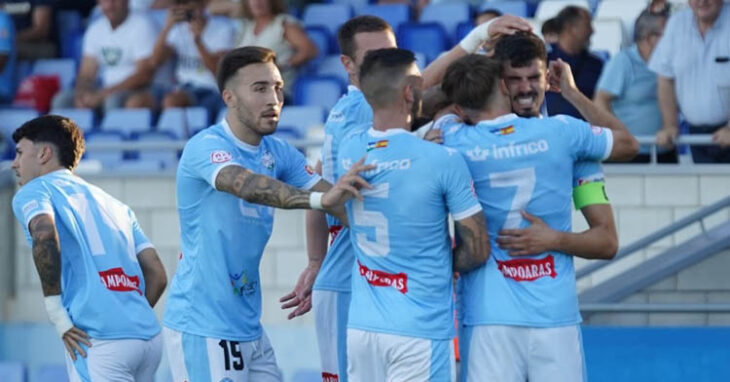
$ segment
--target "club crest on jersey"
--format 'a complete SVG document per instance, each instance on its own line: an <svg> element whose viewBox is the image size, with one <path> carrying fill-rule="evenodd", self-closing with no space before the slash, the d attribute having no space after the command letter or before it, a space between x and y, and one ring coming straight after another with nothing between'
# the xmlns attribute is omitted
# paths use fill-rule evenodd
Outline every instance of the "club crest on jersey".
<svg viewBox="0 0 730 382"><path fill-rule="evenodd" d="M262 165L266 168L270 170L274 168L275 164L275 160L273 155L270 151L266 151L262 154L261 161Z"/></svg>
<svg viewBox="0 0 730 382"><path fill-rule="evenodd" d="M232 160L232 156L230 152L226 151L222 151L218 150L220 151L215 151L211 153L210 158L211 163L217 164L222 163L228 162Z"/></svg>
<svg viewBox="0 0 730 382"><path fill-rule="evenodd" d="M495 129L490 130L491 133L502 136L507 135L514 133L515 130L513 125L511 125L506 127Z"/></svg>
<svg viewBox="0 0 730 382"><path fill-rule="evenodd" d="M119 292L137 291L142 296L142 292L139 287L140 283L139 276L133 276L127 275L121 267L117 267L104 271L99 272L99 274L101 281L108 290Z"/></svg>
<svg viewBox="0 0 730 382"><path fill-rule="evenodd" d="M326 372L322 372L322 382L339 382L339 378L338 374L334 374Z"/></svg>
<svg viewBox="0 0 730 382"><path fill-rule="evenodd" d="M521 259L515 259L504 261L497 260L498 268L506 278L509 278L519 282L526 281L533 281L546 276L553 278L557 276L555 269L554 256L549 255L541 259L531 259L527 258Z"/></svg>
<svg viewBox="0 0 730 382"><path fill-rule="evenodd" d="M378 270L373 270L361 264L358 259L359 274L364 277L369 284L376 287L392 287L404 294L408 292L407 283L408 279L408 275L404 273L393 274Z"/></svg>
<svg viewBox="0 0 730 382"><path fill-rule="evenodd" d="M380 141L369 142L367 143L367 147L366 151L371 151L375 149L388 147L387 146L388 144L388 140L378 140Z"/></svg>
<svg viewBox="0 0 730 382"><path fill-rule="evenodd" d="M239 274L229 274L230 284L232 288L233 294L237 296L249 296L255 293L257 284L257 281L253 281L248 279L246 271L242 270Z"/></svg>

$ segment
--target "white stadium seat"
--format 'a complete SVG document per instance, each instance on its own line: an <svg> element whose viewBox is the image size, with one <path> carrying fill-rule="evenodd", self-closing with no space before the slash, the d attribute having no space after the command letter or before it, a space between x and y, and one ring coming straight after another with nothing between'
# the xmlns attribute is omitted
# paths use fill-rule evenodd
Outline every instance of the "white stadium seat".
<svg viewBox="0 0 730 382"><path fill-rule="evenodd" d="M572 5L581 7L585 8L589 10L591 9L588 1L584 0L547 0L539 2L537 9L535 13L535 18L541 20L546 20L555 16L564 8Z"/></svg>
<svg viewBox="0 0 730 382"><path fill-rule="evenodd" d="M593 25L595 31L591 39L590 50L604 50L609 52L613 56L621 50L624 39L624 32L622 28L622 22L618 19L615 18L611 19L598 19L593 21Z"/></svg>
<svg viewBox="0 0 730 382"><path fill-rule="evenodd" d="M646 3L642 1L631 2L625 1L604 1L599 4L595 15L595 19L619 19L623 23L624 37L623 44L626 45L630 44L633 40L633 30L636 19L645 8L646 7Z"/></svg>

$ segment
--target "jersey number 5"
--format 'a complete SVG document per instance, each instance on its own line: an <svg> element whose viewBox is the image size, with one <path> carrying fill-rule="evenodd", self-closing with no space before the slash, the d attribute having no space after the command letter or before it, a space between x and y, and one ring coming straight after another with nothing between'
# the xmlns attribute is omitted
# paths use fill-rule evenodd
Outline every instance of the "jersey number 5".
<svg viewBox="0 0 730 382"><path fill-rule="evenodd" d="M387 219L383 213L378 211L369 211L364 209L364 201L354 199L352 204L353 212L353 224L365 228L373 227L375 231L375 240L369 240L366 233L356 233L356 243L361 250L368 256L381 257L386 257L390 250ZM364 198L387 198L389 193L389 183L381 183L372 185L374 189L361 191Z"/></svg>
<svg viewBox="0 0 730 382"><path fill-rule="evenodd" d="M521 211L525 209L532 197L536 181L535 172L534 167L495 173L490 173L490 187L494 188L503 187L517 187L516 193L513 199L503 227L503 229L515 229L519 228L522 221Z"/></svg>

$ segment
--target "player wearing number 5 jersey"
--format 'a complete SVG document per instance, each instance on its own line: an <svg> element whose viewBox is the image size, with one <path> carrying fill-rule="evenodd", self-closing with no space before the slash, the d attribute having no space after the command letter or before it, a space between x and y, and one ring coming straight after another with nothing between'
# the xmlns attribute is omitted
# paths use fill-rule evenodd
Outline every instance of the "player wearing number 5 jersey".
<svg viewBox="0 0 730 382"><path fill-rule="evenodd" d="M374 188L363 192L364 199L348 202L347 213L356 260L352 270L352 298L350 306L347 339L348 377L350 381L448 381L454 379L453 355L449 341L454 337L452 270L466 271L483 264L489 252L484 215L471 187L471 179L463 159L457 152L420 139L410 132L413 115L421 109L421 78L412 52L398 49L382 49L368 52L361 67L360 82L364 94L374 113L372 128L352 135L343 140L337 165L339 174L346 172L355 161L365 155L374 169L362 175ZM447 213L453 217L461 242L452 255L447 226Z"/></svg>
<svg viewBox="0 0 730 382"><path fill-rule="evenodd" d="M464 335L461 339L464 368L461 375L468 381L580 381L585 379L579 324L581 320L578 307L572 255L583 234L571 234L571 211L572 171L575 162L580 160L629 159L638 151L638 143L616 119L607 119L610 129L592 126L582 121L565 116L523 119L511 114L507 87L501 77L503 66L498 62L472 55L460 59L449 67L442 84L445 93L455 103L461 119L477 123L474 127L461 124L453 115L442 117L439 123L444 129L444 144L461 152L465 157L474 181L477 194L486 214L492 242L492 256L485 266L461 275ZM499 232L523 228L537 221L535 216L561 235L563 241L549 244L554 250L533 254L529 248L519 248L509 252L499 247ZM554 67L562 91L574 91L569 66Z"/></svg>
<svg viewBox="0 0 730 382"><path fill-rule="evenodd" d="M152 381L160 360L162 347L159 325L152 309L166 286L165 272L154 248L142 231L132 210L97 187L72 174L84 151L82 131L70 120L61 116L47 115L27 122L13 133L17 154L12 167L19 177L20 189L13 199L13 211L25 231L41 281L47 312L67 350L66 362L70 380L89 382L116 380Z"/></svg>

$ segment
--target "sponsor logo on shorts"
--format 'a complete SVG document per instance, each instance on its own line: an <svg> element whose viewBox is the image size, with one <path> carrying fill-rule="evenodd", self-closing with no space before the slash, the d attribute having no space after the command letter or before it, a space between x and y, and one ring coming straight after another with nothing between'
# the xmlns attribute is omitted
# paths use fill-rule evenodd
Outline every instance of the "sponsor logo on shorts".
<svg viewBox="0 0 730 382"><path fill-rule="evenodd" d="M498 268L506 278L510 278L518 282L525 281L533 281L546 276L554 278L558 275L555 270L554 256L549 255L541 259L516 259L504 261L497 260Z"/></svg>
<svg viewBox="0 0 730 382"><path fill-rule="evenodd" d="M125 274L122 268L118 267L119 268L114 268L104 271L98 272L102 282L106 288L112 291L122 292L135 291L142 295L142 291L139 287L139 276L132 276Z"/></svg>
<svg viewBox="0 0 730 382"><path fill-rule="evenodd" d="M326 372L322 372L322 382L339 382L339 379L338 374L334 374Z"/></svg>
<svg viewBox="0 0 730 382"><path fill-rule="evenodd" d="M339 225L334 225L330 227L329 226L330 241L330 245L332 245L336 239L343 228L343 226Z"/></svg>
<svg viewBox="0 0 730 382"><path fill-rule="evenodd" d="M213 151L215 152L211 153L210 158L211 163L217 164L222 163L228 162L232 160L232 156L230 152L224 151Z"/></svg>
<svg viewBox="0 0 730 382"><path fill-rule="evenodd" d="M408 292L407 286L408 276L404 273L393 274L378 270L372 270L361 264L358 259L359 272L367 281L370 284L377 287L392 287L404 294Z"/></svg>

